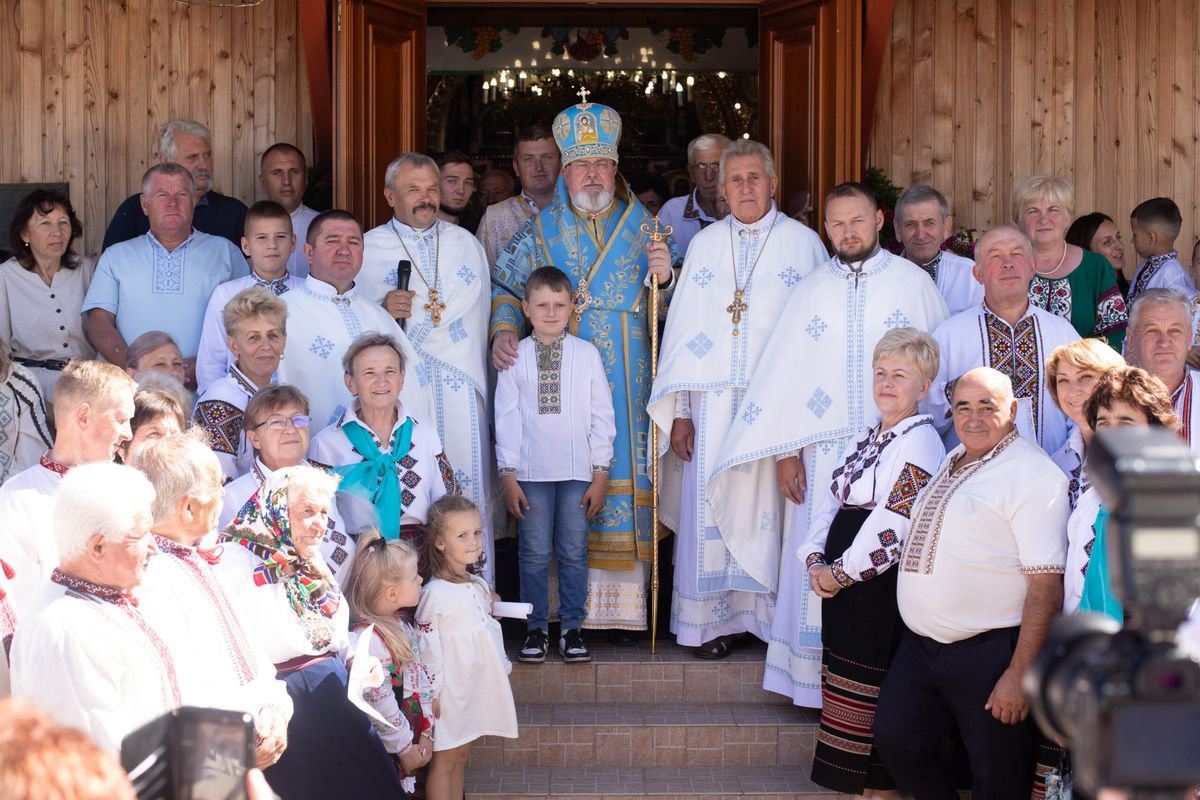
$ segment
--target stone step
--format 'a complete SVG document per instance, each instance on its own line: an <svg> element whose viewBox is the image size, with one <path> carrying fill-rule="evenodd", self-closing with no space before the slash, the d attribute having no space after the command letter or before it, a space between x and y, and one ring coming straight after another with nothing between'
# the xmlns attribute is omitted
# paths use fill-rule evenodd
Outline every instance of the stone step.
<svg viewBox="0 0 1200 800"><path fill-rule="evenodd" d="M727 658L717 661L697 660L692 650L661 639L651 656L649 643L643 642L634 647L618 647L602 642L588 642L594 658L590 663L563 663L557 653L556 642L543 664L523 664L516 661L521 642L508 642L509 656L514 665L510 680L516 701L520 703L677 703L691 701L731 703L754 703L790 706L790 698L762 689L766 644L755 640L738 647Z"/></svg>
<svg viewBox="0 0 1200 800"><path fill-rule="evenodd" d="M476 741L471 750L470 764L475 767L533 767L552 768L583 764L603 768L760 767L799 767L811 764L819 711L762 703L556 703L548 704L518 704L519 738L486 737Z"/></svg>
<svg viewBox="0 0 1200 800"><path fill-rule="evenodd" d="M793 798L808 800L835 800L849 796L832 792L810 782L807 767L743 768L699 767L618 768L594 767L539 768L535 767L511 768L469 767L466 773L466 797L493 800L523 800L536 797L565 798L572 800L610 800L627 797L652 796L659 800L720 800L731 797L752 797L758 800L785 800Z"/></svg>

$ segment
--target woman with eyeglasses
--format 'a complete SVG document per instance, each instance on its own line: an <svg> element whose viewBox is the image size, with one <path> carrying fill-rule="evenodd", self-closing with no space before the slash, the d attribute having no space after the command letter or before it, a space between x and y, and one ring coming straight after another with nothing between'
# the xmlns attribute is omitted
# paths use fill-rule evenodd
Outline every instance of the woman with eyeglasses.
<svg viewBox="0 0 1200 800"><path fill-rule="evenodd" d="M377 527L386 540L415 541L421 534L431 504L444 495L461 493L451 465L447 460L434 422L411 417L399 397L405 381L405 356L398 341L385 334L367 332L354 341L343 356L344 380L354 400L339 419L314 437L311 452L313 460L334 469L343 477L338 496L339 507L351 531Z"/></svg>
<svg viewBox="0 0 1200 800"><path fill-rule="evenodd" d="M212 448L217 455L227 482L249 472L254 460L253 450L247 440L244 422L244 411L248 402L259 390L271 385L285 348L287 307L274 292L259 286L242 290L225 305L223 316L228 347L235 361L226 375L210 384L199 399L194 412L194 423L208 434Z"/></svg>
<svg viewBox="0 0 1200 800"><path fill-rule="evenodd" d="M276 471L301 465L322 466L306 460L310 439L309 403L305 395L292 385L280 384L260 390L249 402L244 413L245 436L255 456L249 471L226 485L219 526L225 528L249 499ZM335 579L342 583L348 575L356 550L354 537L349 535L335 504L330 507L328 527L319 546L320 553Z"/></svg>

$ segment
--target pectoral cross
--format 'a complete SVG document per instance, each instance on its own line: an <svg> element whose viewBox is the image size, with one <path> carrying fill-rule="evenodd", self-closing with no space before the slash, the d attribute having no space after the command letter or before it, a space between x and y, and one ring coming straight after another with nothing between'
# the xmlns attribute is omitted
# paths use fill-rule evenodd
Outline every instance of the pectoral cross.
<svg viewBox="0 0 1200 800"><path fill-rule="evenodd" d="M446 305L439 301L439 295L436 289L430 287L429 292L429 301L423 305L423 309L430 314L430 318L433 325L436 326L440 324L442 312L446 310Z"/></svg>
<svg viewBox="0 0 1200 800"><path fill-rule="evenodd" d="M748 306L743 300L744 290L735 290L733 302L726 309L732 316L732 322L734 326L733 335L738 336L740 332L738 327L742 318L742 313L748 310Z"/></svg>
<svg viewBox="0 0 1200 800"><path fill-rule="evenodd" d="M586 86L581 87L577 93L581 97L582 105L587 105L587 97L590 93L586 88Z"/></svg>

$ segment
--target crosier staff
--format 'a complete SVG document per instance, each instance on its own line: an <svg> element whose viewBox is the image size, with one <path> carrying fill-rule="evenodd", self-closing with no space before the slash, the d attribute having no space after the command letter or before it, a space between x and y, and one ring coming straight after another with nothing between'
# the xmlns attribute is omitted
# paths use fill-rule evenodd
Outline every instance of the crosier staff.
<svg viewBox="0 0 1200 800"><path fill-rule="evenodd" d="M652 560L651 583L651 653L655 654L659 598L659 549L658 544L659 522L659 491L658 426L652 422L650 448L652 494ZM649 310L649 321L651 348L651 382L656 378L658 355L659 283L658 276L652 273L651 278ZM670 225L660 226L659 220L655 218L652 226L648 221L642 224L640 229L652 242L662 242L673 232Z"/></svg>

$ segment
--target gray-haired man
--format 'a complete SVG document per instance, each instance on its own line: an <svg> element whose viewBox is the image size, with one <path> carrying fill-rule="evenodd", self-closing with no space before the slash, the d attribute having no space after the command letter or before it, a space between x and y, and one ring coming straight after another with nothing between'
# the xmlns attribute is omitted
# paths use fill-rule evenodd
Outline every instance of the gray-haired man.
<svg viewBox="0 0 1200 800"><path fill-rule="evenodd" d="M212 138L209 129L201 123L188 119L177 119L164 124L160 130L158 142L158 163L175 162L188 169L195 181L195 196L193 226L198 231L227 239L239 247L247 208L243 202L212 190ZM105 233L102 249L147 233L150 229L149 219L141 209L140 194L133 194L118 207Z"/></svg>

